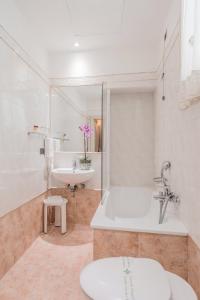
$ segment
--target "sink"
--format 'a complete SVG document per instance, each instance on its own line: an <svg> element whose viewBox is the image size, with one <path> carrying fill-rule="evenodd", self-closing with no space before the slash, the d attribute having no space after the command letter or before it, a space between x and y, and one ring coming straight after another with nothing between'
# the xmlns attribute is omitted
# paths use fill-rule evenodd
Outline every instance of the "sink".
<svg viewBox="0 0 200 300"><path fill-rule="evenodd" d="M71 168L56 168L51 171L52 175L58 180L66 184L70 184L73 185L83 183L87 181L92 178L95 172L95 169L85 170L78 169L74 170Z"/></svg>

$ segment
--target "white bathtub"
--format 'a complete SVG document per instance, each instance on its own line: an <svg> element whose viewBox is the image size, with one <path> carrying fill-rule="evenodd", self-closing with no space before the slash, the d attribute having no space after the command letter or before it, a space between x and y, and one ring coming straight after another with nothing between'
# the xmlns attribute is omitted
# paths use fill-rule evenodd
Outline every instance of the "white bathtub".
<svg viewBox="0 0 200 300"><path fill-rule="evenodd" d="M91 222L91 227L95 229L120 230L125 231L141 232L165 234L176 235L186 236L188 233L183 223L178 220L174 212L174 208L170 207L174 204L169 204L168 210L163 224L158 224L159 216L159 201L153 199L153 189L146 187L111 187L110 192L107 192L103 201L103 205L100 204Z"/></svg>

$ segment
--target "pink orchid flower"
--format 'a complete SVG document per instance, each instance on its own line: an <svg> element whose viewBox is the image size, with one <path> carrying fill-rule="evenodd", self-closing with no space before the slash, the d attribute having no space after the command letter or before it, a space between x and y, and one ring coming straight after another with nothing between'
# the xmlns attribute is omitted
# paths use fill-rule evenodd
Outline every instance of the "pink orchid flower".
<svg viewBox="0 0 200 300"><path fill-rule="evenodd" d="M93 132L92 128L87 124L84 124L80 126L79 129L85 134L86 138L90 138Z"/></svg>

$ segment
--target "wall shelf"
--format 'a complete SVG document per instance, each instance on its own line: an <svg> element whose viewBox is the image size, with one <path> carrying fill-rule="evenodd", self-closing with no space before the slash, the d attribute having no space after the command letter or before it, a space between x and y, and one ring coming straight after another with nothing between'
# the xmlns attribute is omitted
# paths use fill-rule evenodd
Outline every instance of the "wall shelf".
<svg viewBox="0 0 200 300"><path fill-rule="evenodd" d="M67 138L67 134L64 132L57 132L54 134L59 135L61 136L52 137L53 139L63 141L61 142L70 141L70 140L71 139Z"/></svg>
<svg viewBox="0 0 200 300"><path fill-rule="evenodd" d="M68 138L64 138L52 137L52 139L59 140L64 142L65 141L70 141L70 139Z"/></svg>
<svg viewBox="0 0 200 300"><path fill-rule="evenodd" d="M44 137L47 137L47 134L39 131L27 131L29 132L26 134L30 135L36 135Z"/></svg>

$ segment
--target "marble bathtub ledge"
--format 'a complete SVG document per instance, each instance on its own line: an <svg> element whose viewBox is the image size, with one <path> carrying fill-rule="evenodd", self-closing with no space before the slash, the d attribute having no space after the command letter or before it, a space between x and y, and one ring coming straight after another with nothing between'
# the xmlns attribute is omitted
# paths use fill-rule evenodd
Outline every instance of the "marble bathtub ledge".
<svg viewBox="0 0 200 300"><path fill-rule="evenodd" d="M115 221L115 219L110 219L97 212L97 214L93 218L90 225L93 229L112 230L126 231L135 232L151 233L158 234L171 235L186 236L188 235L188 231L184 225L183 223L176 219L169 219L167 223L165 224L155 224L151 225L146 222L141 222L139 219L137 225L135 222L131 222L131 220Z"/></svg>

